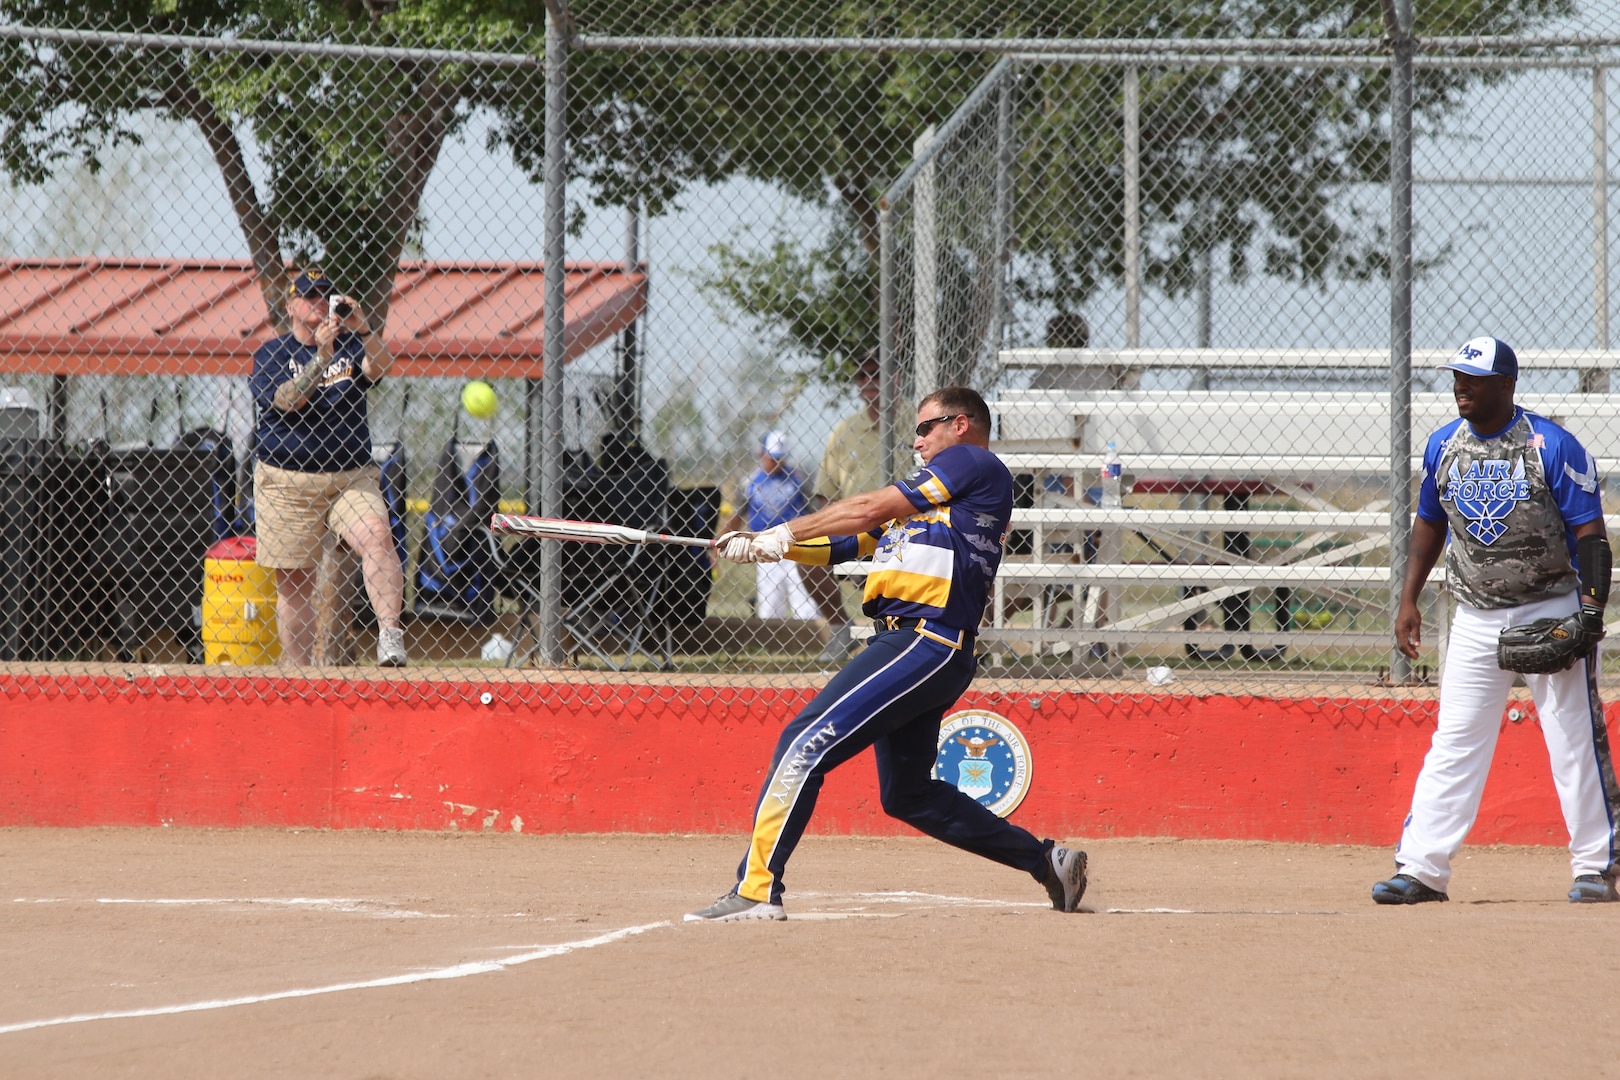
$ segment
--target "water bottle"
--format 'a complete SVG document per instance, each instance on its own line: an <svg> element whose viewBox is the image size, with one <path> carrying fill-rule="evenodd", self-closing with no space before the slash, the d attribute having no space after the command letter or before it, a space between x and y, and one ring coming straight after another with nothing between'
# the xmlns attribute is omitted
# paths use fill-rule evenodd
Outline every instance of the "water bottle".
<svg viewBox="0 0 1620 1080"><path fill-rule="evenodd" d="M1115 441L1110 440L1107 445L1107 452L1101 471L1101 507L1110 509L1122 507L1122 466Z"/></svg>

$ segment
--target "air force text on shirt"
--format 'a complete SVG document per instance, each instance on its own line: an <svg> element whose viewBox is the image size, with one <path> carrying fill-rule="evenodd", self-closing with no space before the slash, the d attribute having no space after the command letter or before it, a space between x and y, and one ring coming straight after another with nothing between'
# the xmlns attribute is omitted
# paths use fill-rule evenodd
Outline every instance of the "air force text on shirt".
<svg viewBox="0 0 1620 1080"><path fill-rule="evenodd" d="M1486 460L1472 462L1465 473L1460 474L1453 464L1443 499L1447 501L1522 501L1529 497L1530 489L1522 458L1514 464L1504 460Z"/></svg>

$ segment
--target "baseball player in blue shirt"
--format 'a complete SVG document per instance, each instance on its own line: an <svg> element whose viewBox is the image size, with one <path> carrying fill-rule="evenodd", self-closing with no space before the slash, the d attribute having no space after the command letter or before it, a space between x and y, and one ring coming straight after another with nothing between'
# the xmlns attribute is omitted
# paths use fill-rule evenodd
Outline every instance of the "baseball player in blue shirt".
<svg viewBox="0 0 1620 1080"><path fill-rule="evenodd" d="M1397 874L1372 886L1373 901L1389 905L1445 901L1454 859L1475 819L1516 671L1522 671L1534 700L1568 832L1574 882L1568 894L1570 902L1614 902L1617 865L1615 812L1620 803L1596 681L1611 563L1595 462L1571 432L1513 403L1518 367L1515 352L1500 340L1484 336L1465 343L1448 363L1460 418L1435 432L1428 441L1407 569L1395 626L1397 647L1415 659L1422 641L1418 601L1429 572L1445 549L1447 586L1457 600L1441 680L1437 727L1418 779L1395 859ZM1552 663L1512 668L1502 632L1544 620L1551 641L1573 645Z"/></svg>
<svg viewBox="0 0 1620 1080"><path fill-rule="evenodd" d="M788 446L784 433L773 430L762 436L759 445L759 467L744 483L739 494L739 506L725 526L726 533L745 526L750 532L760 532L804 514L808 508L808 482L802 473L788 462ZM755 614L762 619L793 618L803 620L816 619L820 614L819 607L809 592L798 565L785 561L756 563Z"/></svg>
<svg viewBox="0 0 1620 1080"><path fill-rule="evenodd" d="M850 497L762 532L730 532L717 542L720 556L737 563L782 560L825 566L872 555L862 607L877 631L868 644L787 726L780 738L756 807L749 848L739 866L736 887L687 921L783 920L783 876L789 859L809 821L825 774L870 745L876 756L882 806L887 813L946 843L1024 871L1044 885L1055 910L1076 912L1086 886L1086 854L1045 841L1005 821L948 782L932 778L942 716L968 687L976 668L974 639L1002 554L1013 505L1013 477L989 449L990 412L981 395L969 388L949 387L925 397L918 409L913 446L925 464L915 474L890 486Z"/></svg>

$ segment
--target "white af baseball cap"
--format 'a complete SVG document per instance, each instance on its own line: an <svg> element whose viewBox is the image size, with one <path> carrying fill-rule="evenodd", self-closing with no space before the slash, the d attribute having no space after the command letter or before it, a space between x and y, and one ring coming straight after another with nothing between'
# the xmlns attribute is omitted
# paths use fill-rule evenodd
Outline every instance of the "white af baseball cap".
<svg viewBox="0 0 1620 1080"><path fill-rule="evenodd" d="M1517 357L1513 349L1505 343L1492 337L1484 336L1471 339L1462 345L1449 361L1437 367L1442 370L1448 369L1479 377L1500 375L1516 379L1518 371Z"/></svg>
<svg viewBox="0 0 1620 1080"><path fill-rule="evenodd" d="M789 452L788 442L784 434L776 429L765 434L761 439L760 444L761 452L770 457L779 460L785 459Z"/></svg>

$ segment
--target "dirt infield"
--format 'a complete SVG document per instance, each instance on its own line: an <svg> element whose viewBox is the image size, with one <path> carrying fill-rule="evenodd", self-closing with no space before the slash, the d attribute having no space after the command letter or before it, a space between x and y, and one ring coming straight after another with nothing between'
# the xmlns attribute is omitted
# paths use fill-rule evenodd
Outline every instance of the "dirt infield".
<svg viewBox="0 0 1620 1080"><path fill-rule="evenodd" d="M679 918L725 889L742 841L723 837L449 835L386 832L0 829L0 1073L8 1077L318 1077L355 1078L718 1076L1172 1076L1608 1075L1620 980L1611 963L1620 907L1568 905L1566 854L1552 847L1465 850L1449 904L1390 910L1370 904L1367 886L1391 869L1389 849L1204 841L1126 840L1082 842L1092 855L1091 915L1058 916L1028 878L921 839L808 837L792 867L786 924L696 925Z"/></svg>

